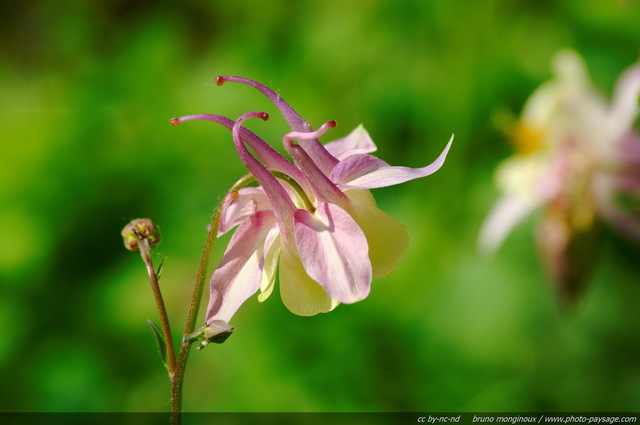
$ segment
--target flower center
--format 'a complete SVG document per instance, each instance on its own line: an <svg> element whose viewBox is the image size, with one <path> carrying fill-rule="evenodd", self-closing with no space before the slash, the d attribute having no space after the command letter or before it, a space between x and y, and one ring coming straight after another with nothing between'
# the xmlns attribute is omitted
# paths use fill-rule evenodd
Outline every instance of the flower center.
<svg viewBox="0 0 640 425"><path fill-rule="evenodd" d="M513 127L510 133L511 138L515 147L517 153L524 156L530 155L542 149L543 143L544 131L538 128L535 128L522 122L518 122Z"/></svg>

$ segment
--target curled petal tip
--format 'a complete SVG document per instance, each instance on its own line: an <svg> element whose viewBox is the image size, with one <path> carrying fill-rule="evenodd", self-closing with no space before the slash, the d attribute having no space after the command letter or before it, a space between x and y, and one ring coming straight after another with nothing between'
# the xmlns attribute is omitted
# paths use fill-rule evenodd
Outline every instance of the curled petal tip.
<svg viewBox="0 0 640 425"><path fill-rule="evenodd" d="M322 136L324 133L330 129L335 128L337 124L335 120L334 120L323 123L317 131L313 132L312 131L308 132L309 138L314 138Z"/></svg>
<svg viewBox="0 0 640 425"><path fill-rule="evenodd" d="M317 138L323 135L327 130L336 126L336 122L332 120L323 124L317 131L305 132L295 132L297 131L290 132L284 136L283 140L285 144L289 146L293 146L293 140L299 140L297 141L306 140L312 140Z"/></svg>
<svg viewBox="0 0 640 425"><path fill-rule="evenodd" d="M259 118L265 121L269 120L269 116L266 112L262 112L250 111L252 112L247 112L241 116L236 120L235 125L234 127L239 125L241 123L248 119L255 118Z"/></svg>
<svg viewBox="0 0 640 425"><path fill-rule="evenodd" d="M215 84L219 86L220 86L225 82L225 78L222 76L217 76L215 80Z"/></svg>

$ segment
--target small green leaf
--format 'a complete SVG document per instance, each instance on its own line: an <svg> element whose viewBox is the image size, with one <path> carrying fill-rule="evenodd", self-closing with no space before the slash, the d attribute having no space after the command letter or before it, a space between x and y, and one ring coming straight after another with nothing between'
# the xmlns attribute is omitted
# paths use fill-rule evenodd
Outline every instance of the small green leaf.
<svg viewBox="0 0 640 425"><path fill-rule="evenodd" d="M168 257L169 256L165 256L162 260L159 265L156 273L156 277L158 280L160 279L164 263Z"/></svg>
<svg viewBox="0 0 640 425"><path fill-rule="evenodd" d="M167 360L167 349L165 340L161 328L155 323L151 320L146 320L150 327L155 340L160 357L166 367L168 367Z"/></svg>

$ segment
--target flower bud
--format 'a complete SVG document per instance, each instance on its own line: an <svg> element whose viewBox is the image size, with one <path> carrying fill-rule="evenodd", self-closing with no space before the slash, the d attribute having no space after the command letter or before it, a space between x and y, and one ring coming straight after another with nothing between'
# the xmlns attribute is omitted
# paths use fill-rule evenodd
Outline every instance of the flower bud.
<svg viewBox="0 0 640 425"><path fill-rule="evenodd" d="M226 321L220 320L214 320L205 326L204 331L204 337L202 343L202 347L206 346L209 343L213 343L220 344L226 341L230 335L234 332L235 328L229 325Z"/></svg>
<svg viewBox="0 0 640 425"><path fill-rule="evenodd" d="M191 334L186 336L183 342L187 343L200 341L200 345L196 349L201 350L209 344L212 343L220 344L226 341L230 335L234 332L235 328L229 325L226 321L220 320L214 320L200 328Z"/></svg>
<svg viewBox="0 0 640 425"><path fill-rule="evenodd" d="M134 219L123 228L121 233L125 247L129 250L136 251L139 249L139 241L145 239L151 248L161 242L161 235L159 227L155 225L150 219L145 218L143 219Z"/></svg>

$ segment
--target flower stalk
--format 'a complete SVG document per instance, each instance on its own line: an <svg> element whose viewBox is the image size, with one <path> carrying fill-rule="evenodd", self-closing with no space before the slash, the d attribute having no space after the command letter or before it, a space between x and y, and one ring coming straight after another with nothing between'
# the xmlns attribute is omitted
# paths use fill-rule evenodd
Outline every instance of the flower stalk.
<svg viewBox="0 0 640 425"><path fill-rule="evenodd" d="M146 267L149 280L159 313L163 341L158 344L164 344L165 350L159 349L168 371L170 380L173 380L173 373L176 368L176 359L168 316L165 305L159 285L159 279L162 267L162 262L156 273L151 256L152 248L161 242L161 236L159 228L149 219L136 219L127 224L121 233L126 249L133 251L139 251L142 259ZM165 360L162 351L166 352L167 360Z"/></svg>
<svg viewBox="0 0 640 425"><path fill-rule="evenodd" d="M151 251L148 240L143 238L135 229L134 233L139 242L141 256L146 266L147 271L159 314L161 326L165 343L167 355L167 367L169 375L169 379L173 381L175 376L174 372L176 369L176 359L170 325L166 308L159 285L159 273L155 272L151 256Z"/></svg>
<svg viewBox="0 0 640 425"><path fill-rule="evenodd" d="M123 229L122 235L127 249L132 250L139 250L146 267L149 279L159 312L162 334L168 359L165 364L171 385L172 424L177 425L181 424L182 396L185 371L192 343L198 340L204 340L200 348L210 342L221 343L233 332L234 328L227 326L222 330L213 333L208 329L204 328L200 331L194 332L202 298L202 294L210 260L214 250L220 222L220 214L226 199L237 197L237 191L256 180L252 174L247 174L239 180L231 187L214 212L201 257L194 285L193 292L185 326L184 333L177 356L174 345L168 315L159 284L160 269L156 273L151 256L152 246L160 242L159 232L150 219L140 219L134 220ZM290 183L294 189L303 193L302 189L285 173L274 171L272 173L281 179Z"/></svg>
<svg viewBox="0 0 640 425"><path fill-rule="evenodd" d="M184 376L192 342L194 342L186 337L193 333L201 302L205 279L212 254L215 246L219 225L221 209L225 198L233 194L240 188L251 182L252 178L245 176L234 185L223 199L215 210L200 261L196 277L190 306L184 330L184 336L181 342L176 369L175 377L172 381L172 421L173 425L179 425L181 421L182 399Z"/></svg>

